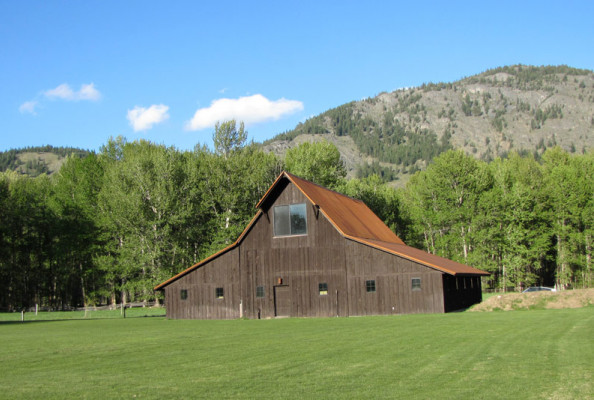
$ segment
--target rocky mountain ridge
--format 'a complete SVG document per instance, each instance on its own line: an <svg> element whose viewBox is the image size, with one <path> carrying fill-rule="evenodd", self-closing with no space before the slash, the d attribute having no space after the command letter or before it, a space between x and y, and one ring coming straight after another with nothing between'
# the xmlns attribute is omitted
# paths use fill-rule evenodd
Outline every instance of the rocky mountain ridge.
<svg viewBox="0 0 594 400"><path fill-rule="evenodd" d="M594 145L594 72L563 66L538 67L517 65L498 68L451 83L425 84L420 87L403 89L388 93L382 93L372 98L349 103L327 111L300 124L294 130L283 133L264 143L266 149L279 154L305 140L328 140L336 144L340 151L351 176L363 175L375 172L393 172L397 179L406 180L406 175L423 168L439 153L450 148L462 149L468 153L487 160L506 155L511 150L533 153L538 158L546 148L558 145L570 152L585 152Z"/></svg>

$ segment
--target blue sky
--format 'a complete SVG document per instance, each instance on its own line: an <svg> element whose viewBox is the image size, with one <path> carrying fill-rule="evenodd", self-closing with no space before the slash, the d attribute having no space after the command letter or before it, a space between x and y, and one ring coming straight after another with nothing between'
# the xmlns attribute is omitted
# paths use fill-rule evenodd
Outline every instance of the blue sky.
<svg viewBox="0 0 594 400"><path fill-rule="evenodd" d="M0 1L0 150L49 144L98 150L111 137L122 135L129 140L144 139L182 149L191 149L197 144L211 144L214 121L234 118L245 121L250 138L260 142L293 127L301 121L336 106L383 92L430 82L450 82L499 66L516 64L543 65L563 65L594 70L594 1L435 2L419 1L256 2L210 1Z"/></svg>

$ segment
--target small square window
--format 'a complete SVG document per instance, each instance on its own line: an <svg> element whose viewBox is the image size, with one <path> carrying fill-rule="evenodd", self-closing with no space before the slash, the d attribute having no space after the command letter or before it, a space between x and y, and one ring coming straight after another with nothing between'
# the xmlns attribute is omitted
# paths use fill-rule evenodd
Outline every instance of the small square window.
<svg viewBox="0 0 594 400"><path fill-rule="evenodd" d="M257 298L261 298L265 297L265 291L264 286L258 286L256 290L256 296Z"/></svg>
<svg viewBox="0 0 594 400"><path fill-rule="evenodd" d="M328 293L328 284L326 283L319 283L319 294L322 295L327 295Z"/></svg>
<svg viewBox="0 0 594 400"><path fill-rule="evenodd" d="M421 278L412 278L411 283L412 287L412 291L420 291L421 289Z"/></svg>
<svg viewBox="0 0 594 400"><path fill-rule="evenodd" d="M181 289L180 292L180 296L181 300L186 300L187 298L187 290L185 289Z"/></svg>
<svg viewBox="0 0 594 400"><path fill-rule="evenodd" d="M366 291L369 292L376 292L376 289L375 280L367 280L366 283Z"/></svg>
<svg viewBox="0 0 594 400"><path fill-rule="evenodd" d="M222 288L216 288L215 293L215 297L218 299L223 299L224 297L224 289Z"/></svg>

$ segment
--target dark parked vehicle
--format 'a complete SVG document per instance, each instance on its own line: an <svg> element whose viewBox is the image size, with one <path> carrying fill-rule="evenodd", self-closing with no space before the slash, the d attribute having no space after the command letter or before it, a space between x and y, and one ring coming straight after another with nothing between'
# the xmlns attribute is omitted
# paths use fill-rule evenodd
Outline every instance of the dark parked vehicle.
<svg viewBox="0 0 594 400"><path fill-rule="evenodd" d="M536 287L530 287L524 290L522 293L532 292L543 291L556 291L556 289L547 287L538 286Z"/></svg>

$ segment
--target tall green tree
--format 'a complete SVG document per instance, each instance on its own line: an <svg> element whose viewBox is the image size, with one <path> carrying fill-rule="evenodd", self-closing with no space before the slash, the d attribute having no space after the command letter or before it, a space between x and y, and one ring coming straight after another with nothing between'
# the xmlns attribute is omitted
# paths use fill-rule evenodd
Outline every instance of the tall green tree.
<svg viewBox="0 0 594 400"><path fill-rule="evenodd" d="M118 256L117 268L121 277L121 285L123 290L145 301L153 297L152 287L172 274L172 259L176 258L179 247L175 242L173 233L188 217L187 197L185 192L188 188L187 183L185 160L181 153L174 149L155 145L145 141L123 143L116 153L122 154L118 160L107 165L105 176L105 182L99 197L103 213L109 217L107 222L114 233L112 236Z"/></svg>
<svg viewBox="0 0 594 400"><path fill-rule="evenodd" d="M232 120L223 122L217 122L215 125L215 131L213 134L213 144L214 142L215 153L226 159L235 151L239 150L245 146L247 139L248 132L245 129L244 123L241 122L238 130L236 120Z"/></svg>
<svg viewBox="0 0 594 400"><path fill-rule="evenodd" d="M509 284L519 288L539 284L545 284L541 270L546 267L550 244L551 233L549 220L550 216L544 185L543 171L540 165L531 157L521 157L515 153L511 153L508 159L493 163L496 184L500 191L499 205L501 218L503 254L500 260L504 287Z"/></svg>
<svg viewBox="0 0 594 400"><path fill-rule="evenodd" d="M449 151L436 158L426 171L419 172L412 177L407 186L406 201L412 218L417 222L427 250L444 256L467 262L473 245L473 217L476 213L481 195L492 187L492 177L486 165L461 151Z"/></svg>
<svg viewBox="0 0 594 400"><path fill-rule="evenodd" d="M591 216L587 211L591 210L594 193L592 181L592 156L571 156L558 147L546 151L543 156L544 167L547 174L547 187L553 211L553 226L556 245L556 282L559 288L581 287L591 279L591 269Z"/></svg>
<svg viewBox="0 0 594 400"><path fill-rule="evenodd" d="M54 245L57 239L56 227L60 224L54 212L48 205L48 200L52 193L52 183L46 175L41 175L35 178L29 178L12 173L4 174L4 205L7 206L2 222L4 234L4 253L1 261L3 265L0 269L8 276L4 282L6 291L2 293L3 302L8 309L15 309L28 307L45 302L57 306L69 305L73 299L68 292L68 276L56 271L56 250ZM9 185L6 193L6 181Z"/></svg>
<svg viewBox="0 0 594 400"><path fill-rule="evenodd" d="M201 155L206 161L208 173L204 180L203 188L206 195L205 201L213 217L209 224L212 233L210 246L207 246L205 255L218 251L235 240L253 216L259 199L281 171L281 163L274 154L264 152L254 143L246 144L246 137L236 141L235 120L226 125L216 126L213 136L214 142L235 143L229 150L223 151L215 144L215 152L211 153L206 149L201 150ZM243 122L239 130L243 132Z"/></svg>
<svg viewBox="0 0 594 400"><path fill-rule="evenodd" d="M74 280L73 285L78 286L84 305L99 303L106 294L103 271L93 262L100 244L101 233L97 223L98 207L98 196L102 186L103 176L103 167L96 155L92 153L83 159L74 156L69 157L56 175L52 207L59 217L60 239L57 245L61 267L71 269L68 273Z"/></svg>
<svg viewBox="0 0 594 400"><path fill-rule="evenodd" d="M308 180L329 188L334 188L346 177L346 169L336 146L329 142L325 141L311 143L305 142L287 151L284 159L285 167L287 171Z"/></svg>

